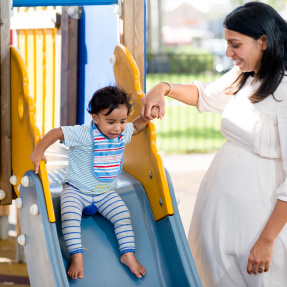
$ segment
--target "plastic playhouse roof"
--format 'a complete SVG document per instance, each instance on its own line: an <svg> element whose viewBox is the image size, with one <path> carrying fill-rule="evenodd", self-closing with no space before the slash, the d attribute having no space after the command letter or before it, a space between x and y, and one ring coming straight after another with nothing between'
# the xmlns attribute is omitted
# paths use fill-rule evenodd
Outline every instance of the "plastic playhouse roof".
<svg viewBox="0 0 287 287"><path fill-rule="evenodd" d="M75 6L94 5L105 5L118 4L118 0L13 0L13 7L23 7L44 6Z"/></svg>

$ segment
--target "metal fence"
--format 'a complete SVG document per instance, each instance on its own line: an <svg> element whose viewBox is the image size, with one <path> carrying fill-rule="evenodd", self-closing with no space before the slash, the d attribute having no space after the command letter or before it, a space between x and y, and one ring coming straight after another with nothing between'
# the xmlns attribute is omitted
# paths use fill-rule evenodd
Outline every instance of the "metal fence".
<svg viewBox="0 0 287 287"><path fill-rule="evenodd" d="M166 113L163 120L154 120L157 132L157 144L159 152L170 153L207 152L214 151L220 148L224 141L224 137L221 135L220 126L221 114L213 114L208 112L199 114L196 108L183 104L173 99L167 98L166 103ZM210 82L215 80L222 75L216 71L216 65L220 64L221 59L209 54L196 55L174 54L147 54L147 74L146 91L149 91L153 86L162 81L167 81L171 83L189 83L194 80L198 80L204 82Z"/></svg>
<svg viewBox="0 0 287 287"><path fill-rule="evenodd" d="M147 54L147 73L166 73L171 74L175 73L180 74L196 74L212 72L214 67L214 64L216 60L212 54L204 54L194 55L186 54L164 53L158 54Z"/></svg>

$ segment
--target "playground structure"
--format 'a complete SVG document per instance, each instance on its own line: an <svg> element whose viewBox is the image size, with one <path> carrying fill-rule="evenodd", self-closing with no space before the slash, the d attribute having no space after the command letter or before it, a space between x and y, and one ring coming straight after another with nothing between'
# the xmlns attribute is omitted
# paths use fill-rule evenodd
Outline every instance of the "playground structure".
<svg viewBox="0 0 287 287"><path fill-rule="evenodd" d="M69 259L61 233L59 207L59 198L61 190L61 182L66 166L62 159L68 153L64 148L58 145L51 147L49 160L52 164L47 172L45 164L41 161L39 176L35 175L30 158L30 154L41 137L40 130L36 127L34 102L29 95L28 84L28 76L24 61L18 51L11 47L11 111L12 119L11 130L12 168L13 176L9 175L9 179L12 184L20 214L21 234L18 238L18 242L24 246L31 286L90 286L92 282L98 282L99 286L201 286L186 239L177 208L171 181L163 166L160 156L157 154L155 129L153 124L149 124L146 130L132 140L131 144L127 145L124 160L124 172L120 175L118 192L124 200L130 211L136 236L137 256L147 270L147 275L142 279L136 279L125 267L120 264L117 248L117 244L111 224L103 218L97 215L87 217L83 215L82 224L82 234L83 246L90 250L84 253L84 261L85 275L84 279L75 281L67 278L66 272L69 265ZM135 110L128 120L131 121L139 112L143 81L133 57L125 46L119 44L115 49L114 54L111 58L116 82L120 86L135 96ZM4 189L2 204L7 197L13 198Z"/></svg>

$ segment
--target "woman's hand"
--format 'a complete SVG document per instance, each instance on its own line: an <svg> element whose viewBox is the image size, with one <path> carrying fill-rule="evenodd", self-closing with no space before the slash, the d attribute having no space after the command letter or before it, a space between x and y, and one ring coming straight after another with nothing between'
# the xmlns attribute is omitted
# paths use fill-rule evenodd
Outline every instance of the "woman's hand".
<svg viewBox="0 0 287 287"><path fill-rule="evenodd" d="M248 259L247 270L249 274L253 273L255 274L259 273L266 272L270 269L269 268L273 252L273 246L274 242L278 235L285 225L287 221L287 202L278 199L272 213L265 226L259 238L252 248Z"/></svg>
<svg viewBox="0 0 287 287"><path fill-rule="evenodd" d="M247 273L250 274L255 274L264 272L268 272L273 252L273 242L259 238L255 244L252 248L249 255L247 267Z"/></svg>
<svg viewBox="0 0 287 287"><path fill-rule="evenodd" d="M164 95L169 91L169 87L168 85L164 83L160 83L151 89L142 99L142 104L140 113L142 117L146 120L151 120L153 119L152 112L151 114L152 107L157 106L159 109L158 116L161 120L164 116L165 112L165 102Z"/></svg>

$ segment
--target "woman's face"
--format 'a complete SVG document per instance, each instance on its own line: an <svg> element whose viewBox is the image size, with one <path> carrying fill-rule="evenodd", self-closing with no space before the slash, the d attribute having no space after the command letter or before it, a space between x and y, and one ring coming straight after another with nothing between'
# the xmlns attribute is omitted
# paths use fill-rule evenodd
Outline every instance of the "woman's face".
<svg viewBox="0 0 287 287"><path fill-rule="evenodd" d="M227 41L227 46L226 53L227 57L231 57L235 65L239 67L242 72L253 72L257 73L259 71L264 50L266 50L267 46L267 39L265 35L261 36L258 40L254 40L254 39L250 37L232 30L224 29L225 40Z"/></svg>

